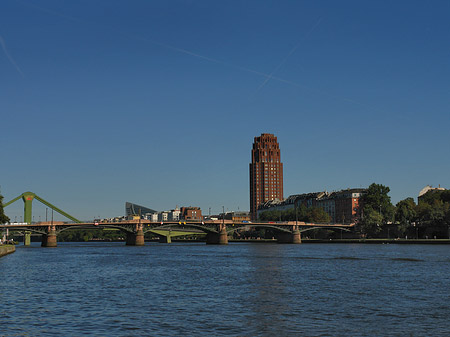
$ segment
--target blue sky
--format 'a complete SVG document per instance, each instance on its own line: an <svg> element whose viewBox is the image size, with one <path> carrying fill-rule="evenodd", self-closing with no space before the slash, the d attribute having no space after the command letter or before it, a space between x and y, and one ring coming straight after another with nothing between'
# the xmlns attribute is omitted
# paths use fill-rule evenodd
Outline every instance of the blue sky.
<svg viewBox="0 0 450 337"><path fill-rule="evenodd" d="M278 137L284 169L284 195L367 186L374 182L389 186L393 203L410 196L414 198L425 185L449 187L450 150L450 1L194 1L126 1L6 0L0 2L0 101L2 156L0 167L1 192L7 201L26 191L32 191L80 219L123 215L126 200L160 210L172 209L176 206L200 206L204 213L237 210L249 210L249 167L252 139L262 133L273 133ZM12 220L22 215L22 203L5 208ZM45 207L35 202L35 220L45 217Z"/></svg>

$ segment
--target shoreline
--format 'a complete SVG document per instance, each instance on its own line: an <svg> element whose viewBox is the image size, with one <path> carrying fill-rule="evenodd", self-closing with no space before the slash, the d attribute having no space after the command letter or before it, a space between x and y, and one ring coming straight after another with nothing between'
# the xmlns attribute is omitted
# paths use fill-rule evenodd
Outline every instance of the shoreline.
<svg viewBox="0 0 450 337"><path fill-rule="evenodd" d="M2 257L4 256L12 253L15 252L15 246L13 245L1 245L0 248L0 257Z"/></svg>
<svg viewBox="0 0 450 337"><path fill-rule="evenodd" d="M328 243L341 243L370 244L450 244L450 239L302 239L301 244ZM277 243L277 240L267 239L262 239L240 240L230 239L229 242L238 243ZM174 242L175 240L171 240Z"/></svg>
<svg viewBox="0 0 450 337"><path fill-rule="evenodd" d="M442 244L450 244L450 239L302 239L301 244L367 244ZM278 244L277 240L269 239L229 239L228 243L271 243ZM15 251L15 246L11 245L0 246L0 256L6 255ZM204 240L186 240L173 238L171 242L190 242L194 243L205 242ZM123 240L89 240L88 242L126 242ZM145 240L145 242L159 242L158 239ZM62 241L59 243L68 242L85 242L87 241ZM8 251L7 247L10 247Z"/></svg>
<svg viewBox="0 0 450 337"><path fill-rule="evenodd" d="M368 244L450 244L450 239L328 239L330 240L322 239L304 239L301 243L345 243Z"/></svg>

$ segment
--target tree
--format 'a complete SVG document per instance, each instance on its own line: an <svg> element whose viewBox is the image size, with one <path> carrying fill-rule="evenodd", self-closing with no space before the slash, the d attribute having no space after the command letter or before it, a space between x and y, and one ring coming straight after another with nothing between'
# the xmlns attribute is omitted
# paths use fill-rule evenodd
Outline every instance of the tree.
<svg viewBox="0 0 450 337"><path fill-rule="evenodd" d="M9 217L6 216L4 212L3 201L3 197L0 193L0 224L8 223L10 221Z"/></svg>
<svg viewBox="0 0 450 337"><path fill-rule="evenodd" d="M307 219L306 220L307 222L318 223L328 223L332 220L328 213L325 212L322 208L312 207L307 209L306 214Z"/></svg>
<svg viewBox="0 0 450 337"><path fill-rule="evenodd" d="M417 209L417 215L416 220L421 227L425 229L425 233L436 237L450 237L450 190L431 190L421 197Z"/></svg>
<svg viewBox="0 0 450 337"><path fill-rule="evenodd" d="M367 208L364 213L364 216L360 224L361 226L361 232L366 236L371 237L369 236L374 236L380 232L382 227L383 218L380 212L377 211L371 208Z"/></svg>
<svg viewBox="0 0 450 337"><path fill-rule="evenodd" d="M450 197L449 193L450 191L446 190L444 190L432 189L420 197L420 199L419 203L427 203L431 205L434 201L439 200L444 201L442 202L449 201L450 201L450 200L446 200Z"/></svg>
<svg viewBox="0 0 450 337"><path fill-rule="evenodd" d="M265 211L260 214L259 219L263 221L295 221L295 220L307 222L318 223L329 223L331 220L330 216L321 208L313 207L308 208L304 205L300 205L297 209L294 208L283 211L275 210L271 210Z"/></svg>
<svg viewBox="0 0 450 337"><path fill-rule="evenodd" d="M445 222L446 216L449 210L450 203L445 203L438 199L434 199L431 203L422 202L418 205L417 210L417 219L421 224L426 225L440 225Z"/></svg>
<svg viewBox="0 0 450 337"><path fill-rule="evenodd" d="M380 184L373 183L369 187L366 194L362 198L362 202L363 208L362 212L361 229L362 233L369 235L374 235L381 231L381 227L385 224L393 221L395 210L388 195L390 188Z"/></svg>
<svg viewBox="0 0 450 337"><path fill-rule="evenodd" d="M385 223L393 220L394 212L394 207L391 202L390 196L388 196L389 191L390 193L390 188L386 186L379 184L374 183L369 186L366 194L362 197L362 201L364 206L364 210L373 209L371 210L379 211L383 218L383 222Z"/></svg>
<svg viewBox="0 0 450 337"><path fill-rule="evenodd" d="M441 196L440 196L442 201L445 202L446 202L450 203L450 190L444 190L446 191L442 191Z"/></svg>
<svg viewBox="0 0 450 337"><path fill-rule="evenodd" d="M412 223L416 218L417 215L416 210L416 205L413 198L409 197L397 203L396 208L395 216L395 220L398 224L397 228L398 228L399 232L403 234L411 227Z"/></svg>

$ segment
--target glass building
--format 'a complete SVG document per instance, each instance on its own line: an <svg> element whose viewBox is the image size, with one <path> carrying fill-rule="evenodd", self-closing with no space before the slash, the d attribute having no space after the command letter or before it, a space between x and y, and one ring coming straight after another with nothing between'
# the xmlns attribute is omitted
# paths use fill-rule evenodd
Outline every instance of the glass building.
<svg viewBox="0 0 450 337"><path fill-rule="evenodd" d="M142 206L128 202L126 202L125 207L125 211L126 217L127 217L135 215L144 215L150 213L158 213L155 210Z"/></svg>

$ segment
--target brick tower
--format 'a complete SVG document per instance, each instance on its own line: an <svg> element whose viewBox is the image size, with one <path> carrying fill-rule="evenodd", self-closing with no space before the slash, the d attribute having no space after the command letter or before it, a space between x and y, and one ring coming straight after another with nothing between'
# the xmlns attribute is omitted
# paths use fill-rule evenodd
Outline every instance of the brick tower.
<svg viewBox="0 0 450 337"><path fill-rule="evenodd" d="M255 137L252 150L252 157L250 165L250 209L252 220L257 220L257 209L259 205L267 201L275 199L283 200L283 165L281 161L279 145L276 137L272 134L263 133L260 137Z"/></svg>

